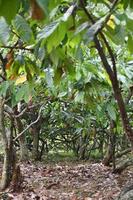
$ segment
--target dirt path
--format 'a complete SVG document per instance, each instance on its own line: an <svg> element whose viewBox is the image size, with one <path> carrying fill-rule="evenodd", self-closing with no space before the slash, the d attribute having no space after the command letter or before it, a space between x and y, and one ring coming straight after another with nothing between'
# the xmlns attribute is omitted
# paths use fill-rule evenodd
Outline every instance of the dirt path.
<svg viewBox="0 0 133 200"><path fill-rule="evenodd" d="M112 174L110 168L104 166L100 163L90 164L84 163L86 164L81 164L77 163L73 164L67 164L45 165L41 163L35 165L30 163L31 164L21 164L21 169L24 176L24 180L22 186L21 192L17 193L8 192L9 199L24 200L111 200L115 199L118 195L122 186L129 180L133 179L133 170L126 170L123 174L119 175Z"/></svg>

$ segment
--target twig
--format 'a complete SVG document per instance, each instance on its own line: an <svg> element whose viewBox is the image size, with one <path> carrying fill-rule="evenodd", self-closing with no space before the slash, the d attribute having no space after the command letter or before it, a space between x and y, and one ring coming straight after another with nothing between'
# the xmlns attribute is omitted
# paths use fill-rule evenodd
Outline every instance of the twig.
<svg viewBox="0 0 133 200"><path fill-rule="evenodd" d="M0 73L0 77L5 81L6 81L6 78L2 75Z"/></svg>
<svg viewBox="0 0 133 200"><path fill-rule="evenodd" d="M25 113L28 108L27 107L23 109L18 115L14 115L15 118L19 118L20 117Z"/></svg>
<svg viewBox="0 0 133 200"><path fill-rule="evenodd" d="M33 48L29 48L21 46L0 46L0 48L12 49L16 49L29 51L33 52L35 50Z"/></svg>
<svg viewBox="0 0 133 200"><path fill-rule="evenodd" d="M15 141L20 137L31 127L38 122L41 116L42 106L41 107L39 111L39 113L37 119L30 124L21 132L20 132L14 140Z"/></svg>
<svg viewBox="0 0 133 200"><path fill-rule="evenodd" d="M5 65L6 67L6 59L3 58L2 53L0 53L0 59L2 63L1 67L2 69L2 73L1 78L2 76L3 80L6 80L6 72L5 67L6 69Z"/></svg>

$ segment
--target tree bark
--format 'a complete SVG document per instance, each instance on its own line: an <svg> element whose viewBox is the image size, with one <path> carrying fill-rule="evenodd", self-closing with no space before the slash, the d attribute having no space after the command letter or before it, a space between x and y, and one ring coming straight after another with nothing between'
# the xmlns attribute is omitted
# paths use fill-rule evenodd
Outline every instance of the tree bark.
<svg viewBox="0 0 133 200"><path fill-rule="evenodd" d="M26 144L25 135L24 134L19 138L20 150L20 161L27 161L29 158L28 153L28 149ZM18 133L22 132L23 128L23 123L22 125L21 119L17 118L16 120L16 124L18 131Z"/></svg>
<svg viewBox="0 0 133 200"><path fill-rule="evenodd" d="M101 28L95 35L93 41L94 39L95 46L97 50L104 68L106 71L110 79L114 93L115 98L119 109L122 122L124 130L131 144L133 150L133 130L129 121L126 109L119 85L119 82L117 78L117 71L116 66L115 57L111 48L103 33L102 34L102 29L104 27L101 27ZM89 12L86 8L86 5L85 5L83 0L80 0L81 5L85 13L88 18L89 22L91 21L92 25L95 24L95 21ZM99 32L100 38L101 39L102 39L109 54L112 64L108 61L106 54L100 41L97 35L98 35ZM107 21L115 8L119 0L114 0L113 3L112 7L107 19Z"/></svg>
<svg viewBox="0 0 133 200"><path fill-rule="evenodd" d="M2 137L3 143L4 157L4 161L2 173L1 184L1 190L3 190L8 187L12 179L13 172L15 168L15 153L13 147L13 131L11 130L5 129L4 120L4 100L1 96L0 98L0 130Z"/></svg>
<svg viewBox="0 0 133 200"><path fill-rule="evenodd" d="M112 119L110 122L109 140L110 140L109 142L107 151L103 160L103 163L106 167L107 165L108 167L113 160L114 164L113 168L115 168L115 134L114 129L116 126L114 121Z"/></svg>
<svg viewBox="0 0 133 200"><path fill-rule="evenodd" d="M35 160L39 160L39 150L38 152L39 144L39 126L38 128L35 126L30 129L33 139L33 143L32 154L32 158Z"/></svg>
<svg viewBox="0 0 133 200"><path fill-rule="evenodd" d="M110 79L114 93L115 99L116 99L120 114L124 130L131 144L133 150L133 131L130 124L127 113L125 104L122 96L120 87L119 86L119 82L117 78L116 70L116 66L114 66L114 70L113 71L107 59L103 49L97 37L95 37L94 41L96 45L96 47L104 67Z"/></svg>

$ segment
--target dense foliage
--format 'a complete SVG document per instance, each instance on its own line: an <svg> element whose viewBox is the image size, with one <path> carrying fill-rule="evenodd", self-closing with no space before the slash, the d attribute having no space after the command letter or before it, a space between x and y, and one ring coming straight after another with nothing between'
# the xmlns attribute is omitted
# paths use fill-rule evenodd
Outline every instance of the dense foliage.
<svg viewBox="0 0 133 200"><path fill-rule="evenodd" d="M32 157L36 160L40 159L49 152L60 151L72 152L78 159L86 159L98 156L103 159L103 164L108 165L113 161L113 166L115 171L115 155L125 149L133 146L133 132L132 128L133 124L132 120L133 114L132 110L133 78L133 60L132 56L133 50L133 16L132 14L133 4L132 0L89 0L68 0L64 1L60 0L32 0L28 1L24 0L20 1L16 0L0 0L0 60L1 64L0 77L0 130L4 148L5 155L4 162L4 171L2 177L2 188L8 187L11 177L5 179L5 171L10 171L12 176L14 165L10 166L10 162L16 158L16 150L20 150L21 160L29 159L28 152L32 151Z"/></svg>

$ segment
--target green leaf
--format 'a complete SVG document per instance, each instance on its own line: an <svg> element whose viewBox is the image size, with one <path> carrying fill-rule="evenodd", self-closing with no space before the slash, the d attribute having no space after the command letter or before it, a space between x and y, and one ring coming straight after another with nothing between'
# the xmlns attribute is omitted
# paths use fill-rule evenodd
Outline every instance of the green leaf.
<svg viewBox="0 0 133 200"><path fill-rule="evenodd" d="M9 39L10 35L10 31L8 26L4 18L2 16L0 19L0 42L4 45L6 45Z"/></svg>
<svg viewBox="0 0 133 200"><path fill-rule="evenodd" d="M55 71L54 77L54 81L55 85L58 85L60 83L63 72L62 68L60 67L58 67Z"/></svg>
<svg viewBox="0 0 133 200"><path fill-rule="evenodd" d="M1 83L0 88L0 95L5 97L8 89L10 85L8 81L5 81Z"/></svg>
<svg viewBox="0 0 133 200"><path fill-rule="evenodd" d="M47 50L49 54L53 49L54 48L55 49L61 42L64 38L66 33L66 24L62 23L61 23L54 32L54 33L50 35L49 40L47 42Z"/></svg>
<svg viewBox="0 0 133 200"><path fill-rule="evenodd" d="M59 93L58 97L61 98L66 96L67 94L68 93L64 91L64 92Z"/></svg>
<svg viewBox="0 0 133 200"><path fill-rule="evenodd" d="M48 6L49 0L37 0L38 5L42 8L46 15L48 15Z"/></svg>
<svg viewBox="0 0 133 200"><path fill-rule="evenodd" d="M29 98L31 93L31 89L29 85L30 84L25 84L24 87L24 91L25 91L24 96L24 100L27 104L29 102Z"/></svg>
<svg viewBox="0 0 133 200"><path fill-rule="evenodd" d="M76 102L84 103L84 92L82 91L78 92L77 93L75 99Z"/></svg>
<svg viewBox="0 0 133 200"><path fill-rule="evenodd" d="M23 86L19 87L21 88L18 88L18 90L15 95L15 99L17 103L21 101L22 100L23 100L25 94L25 90Z"/></svg>
<svg viewBox="0 0 133 200"><path fill-rule="evenodd" d="M133 0L130 0L130 8L132 8L133 10Z"/></svg>
<svg viewBox="0 0 133 200"><path fill-rule="evenodd" d="M76 5L71 5L65 13L62 18L62 22L63 20L64 22L68 20L68 19L72 14L74 10Z"/></svg>
<svg viewBox="0 0 133 200"><path fill-rule="evenodd" d="M20 2L19 0L1 0L0 3L0 16L2 16L6 19L9 24L11 21L15 16L18 10Z"/></svg>
<svg viewBox="0 0 133 200"><path fill-rule="evenodd" d="M126 25L128 30L132 32L133 32L133 18L130 18L128 15L126 18Z"/></svg>
<svg viewBox="0 0 133 200"><path fill-rule="evenodd" d="M44 57L46 56L45 47L44 46L40 46L40 41L35 47L34 49L34 53L37 59L40 59L38 60L43 61Z"/></svg>
<svg viewBox="0 0 133 200"><path fill-rule="evenodd" d="M115 121L116 119L116 112L114 106L110 104L107 105L107 109L108 115L109 115L111 119Z"/></svg>
<svg viewBox="0 0 133 200"><path fill-rule="evenodd" d="M133 53L133 37L130 35L128 35L128 48L131 54Z"/></svg>
<svg viewBox="0 0 133 200"><path fill-rule="evenodd" d="M56 30L60 23L60 21L58 20L56 21L55 21L50 24L46 26L39 32L37 37L39 40L44 39L48 37Z"/></svg>
<svg viewBox="0 0 133 200"><path fill-rule="evenodd" d="M89 23L88 22L84 22L84 23L77 27L76 32L75 30L75 35L78 34L84 30L89 26Z"/></svg>
<svg viewBox="0 0 133 200"><path fill-rule="evenodd" d="M16 76L14 77L18 76L20 67L21 67L19 62L16 60L13 64L11 68L12 70L12 75Z"/></svg>
<svg viewBox="0 0 133 200"><path fill-rule="evenodd" d="M88 36L89 41L92 41L95 35L100 31L103 26L104 22L106 18L104 17L102 18L96 22L96 23L91 26L87 32L87 34L89 37Z"/></svg>
<svg viewBox="0 0 133 200"><path fill-rule="evenodd" d="M31 29L29 25L23 17L19 15L18 14L13 22L14 27L17 33L24 42L28 43L32 43L34 40L33 34Z"/></svg>
<svg viewBox="0 0 133 200"><path fill-rule="evenodd" d="M14 105L16 102L16 104L22 100L24 100L27 104L29 102L29 98L30 96L31 90L29 86L29 84L22 84L24 85L20 85L22 86L17 88L17 93L15 90L14 92L16 93L13 93L15 100L14 101Z"/></svg>
<svg viewBox="0 0 133 200"><path fill-rule="evenodd" d="M128 6L130 2L129 1L131 0L122 0L123 6L124 9L126 9ZM132 1L132 0L131 1Z"/></svg>

